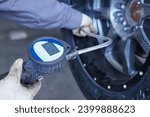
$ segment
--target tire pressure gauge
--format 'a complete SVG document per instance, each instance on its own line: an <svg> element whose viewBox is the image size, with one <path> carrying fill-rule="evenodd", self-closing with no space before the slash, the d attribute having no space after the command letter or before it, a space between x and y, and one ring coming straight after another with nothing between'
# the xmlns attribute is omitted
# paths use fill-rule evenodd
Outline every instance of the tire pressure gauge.
<svg viewBox="0 0 150 117"><path fill-rule="evenodd" d="M69 44L68 44L64 41L51 37L46 37L35 40L29 47L28 49L29 61L23 64L23 70L21 78L21 83L24 84L33 84L42 79L44 74L49 74L57 71L61 69L66 65L67 61L75 58L79 55L82 54L96 50L109 46L112 42L112 39L102 36L90 33L83 30L88 36L99 39L103 40L103 43L102 43L98 45L94 46L79 50L74 49L76 50L71 51L71 48ZM4 78L7 74L7 73L0 75L0 79Z"/></svg>
<svg viewBox="0 0 150 117"><path fill-rule="evenodd" d="M43 74L49 74L55 72L64 67L67 61L66 55L67 55L71 48L67 43L61 40L59 40L55 38L49 37L45 37L47 38L42 38L38 39L32 43L28 50L28 54L29 54L30 61L24 64L22 78L21 77L21 82L24 84L32 84L39 80L40 80L43 78Z"/></svg>

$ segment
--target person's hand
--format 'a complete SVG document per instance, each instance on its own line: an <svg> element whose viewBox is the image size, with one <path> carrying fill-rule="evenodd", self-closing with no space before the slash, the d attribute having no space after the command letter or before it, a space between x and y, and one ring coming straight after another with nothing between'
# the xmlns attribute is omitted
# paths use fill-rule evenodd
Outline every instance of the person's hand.
<svg viewBox="0 0 150 117"><path fill-rule="evenodd" d="M41 82L39 82L31 86L25 87L21 84L20 83L20 79L22 72L22 68L23 60L21 59L19 59L15 61L11 68L9 73L4 79L0 81L0 99L5 100L26 100L33 99L33 98L37 93L39 90L41 86Z"/></svg>
<svg viewBox="0 0 150 117"><path fill-rule="evenodd" d="M82 16L82 21L80 27L78 29L74 29L73 32L74 35L81 37L85 37L86 35L87 34L80 29L82 28L87 32L96 33L96 29L95 31L92 21L92 19L91 18L84 14Z"/></svg>

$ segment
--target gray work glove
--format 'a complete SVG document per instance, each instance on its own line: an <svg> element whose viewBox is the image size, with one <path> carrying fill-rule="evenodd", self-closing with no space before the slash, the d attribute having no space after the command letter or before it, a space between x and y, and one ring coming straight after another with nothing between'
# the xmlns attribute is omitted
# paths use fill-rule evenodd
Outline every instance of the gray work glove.
<svg viewBox="0 0 150 117"><path fill-rule="evenodd" d="M85 37L86 36L86 32L85 34L81 29L82 28L87 32L96 33L96 31L93 25L92 20L90 17L84 14L82 16L82 20L81 24L79 28L73 30L73 34L80 37Z"/></svg>
<svg viewBox="0 0 150 117"><path fill-rule="evenodd" d="M15 61L11 68L9 73L4 79L0 81L0 99L3 100L29 100L33 99L35 95L36 95L39 90L41 86L41 82L39 82L31 86L25 87L21 84L20 83L20 79L22 72L22 68L23 60L21 59L19 59Z"/></svg>

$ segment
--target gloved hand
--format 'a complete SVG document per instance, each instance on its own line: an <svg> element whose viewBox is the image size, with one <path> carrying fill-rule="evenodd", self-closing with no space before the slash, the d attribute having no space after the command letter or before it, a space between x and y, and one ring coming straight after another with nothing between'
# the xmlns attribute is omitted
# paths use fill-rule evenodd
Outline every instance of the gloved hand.
<svg viewBox="0 0 150 117"><path fill-rule="evenodd" d="M85 28L83 29L87 32L96 33L96 29L95 31L94 27L92 23L92 19L86 15L84 13L82 16L82 21L80 27L78 29L74 29L73 32L74 35L81 37L85 37L86 36L86 32L85 34L81 29L81 28Z"/></svg>
<svg viewBox="0 0 150 117"><path fill-rule="evenodd" d="M37 93L39 90L41 86L41 82L38 82L38 83L31 86L25 87L21 84L20 83L20 79L22 72L22 68L23 60L21 59L19 59L15 61L11 68L9 73L4 79L0 81L0 99L7 100L26 100L33 99L33 98Z"/></svg>

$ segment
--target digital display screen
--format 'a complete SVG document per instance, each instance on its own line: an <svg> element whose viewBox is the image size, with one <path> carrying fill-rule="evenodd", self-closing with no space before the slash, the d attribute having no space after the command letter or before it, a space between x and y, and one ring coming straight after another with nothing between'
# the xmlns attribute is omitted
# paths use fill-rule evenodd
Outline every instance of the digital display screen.
<svg viewBox="0 0 150 117"><path fill-rule="evenodd" d="M53 43L49 42L47 43L42 45L45 50L47 51L50 56L51 56L61 51L58 50L58 49Z"/></svg>

